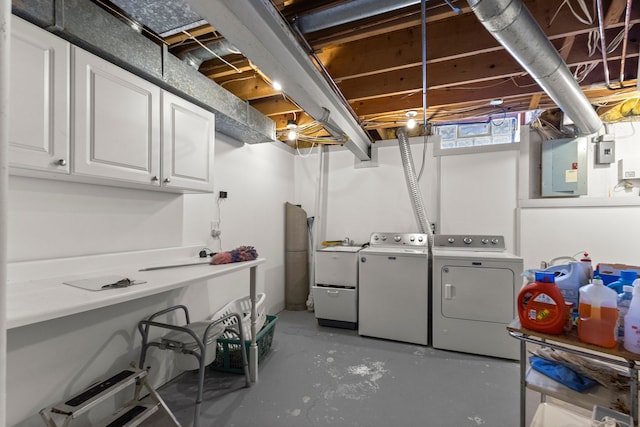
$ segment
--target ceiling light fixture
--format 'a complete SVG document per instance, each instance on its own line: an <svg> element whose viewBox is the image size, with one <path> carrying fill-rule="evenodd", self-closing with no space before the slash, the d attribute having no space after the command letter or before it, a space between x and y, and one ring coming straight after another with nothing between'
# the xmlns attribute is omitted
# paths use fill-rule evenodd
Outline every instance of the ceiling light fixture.
<svg viewBox="0 0 640 427"><path fill-rule="evenodd" d="M295 120L288 120L287 123L286 127L288 130L288 140L290 141L294 141L297 139L298 135L297 128L297 124Z"/></svg>
<svg viewBox="0 0 640 427"><path fill-rule="evenodd" d="M493 100L492 100L488 103L492 106L498 106L503 104L505 102L501 99L495 99Z"/></svg>
<svg viewBox="0 0 640 427"><path fill-rule="evenodd" d="M416 127L416 122L415 118L417 114L418 113L414 110L410 110L405 113L405 114L408 118L406 125L407 129L412 129Z"/></svg>
<svg viewBox="0 0 640 427"><path fill-rule="evenodd" d="M273 81L272 84L273 89L279 92L282 91L283 88L280 82L278 81Z"/></svg>

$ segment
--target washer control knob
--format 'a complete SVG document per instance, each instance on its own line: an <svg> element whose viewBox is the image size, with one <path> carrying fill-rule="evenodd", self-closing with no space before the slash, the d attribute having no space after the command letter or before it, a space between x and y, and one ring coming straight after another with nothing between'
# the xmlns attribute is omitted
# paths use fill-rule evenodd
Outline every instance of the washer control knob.
<svg viewBox="0 0 640 427"><path fill-rule="evenodd" d="M415 240L415 236L411 235L409 240L412 242L416 241Z"/></svg>
<svg viewBox="0 0 640 427"><path fill-rule="evenodd" d="M399 243L401 241L402 237L399 235L395 235L394 237L394 241Z"/></svg>
<svg viewBox="0 0 640 427"><path fill-rule="evenodd" d="M448 243L453 244L455 241L455 239L451 237L450 236L447 240Z"/></svg>
<svg viewBox="0 0 640 427"><path fill-rule="evenodd" d="M482 240L481 238L481 243L486 245L487 244L489 243L489 240L485 238L483 238Z"/></svg>
<svg viewBox="0 0 640 427"><path fill-rule="evenodd" d="M386 241L386 235L382 235L381 238L382 241Z"/></svg>
<svg viewBox="0 0 640 427"><path fill-rule="evenodd" d="M473 239L469 237L465 237L463 240L464 243L468 245L472 243L473 241Z"/></svg>
<svg viewBox="0 0 640 427"><path fill-rule="evenodd" d="M418 237L418 242L423 242L423 237L421 236Z"/></svg>
<svg viewBox="0 0 640 427"><path fill-rule="evenodd" d="M499 239L495 238L494 237L491 241L492 245L493 243L494 245L499 243Z"/></svg>

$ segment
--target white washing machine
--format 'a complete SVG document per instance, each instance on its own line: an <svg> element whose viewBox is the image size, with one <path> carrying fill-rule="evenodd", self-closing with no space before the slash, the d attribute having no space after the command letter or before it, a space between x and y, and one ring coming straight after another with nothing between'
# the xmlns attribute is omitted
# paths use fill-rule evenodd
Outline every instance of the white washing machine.
<svg viewBox="0 0 640 427"><path fill-rule="evenodd" d="M506 326L516 317L516 300L522 281L523 259L505 251L504 236L448 235L435 235L433 251L432 342L434 348L450 350L510 359L519 359L519 343L507 334Z"/></svg>
<svg viewBox="0 0 640 427"><path fill-rule="evenodd" d="M429 338L429 256L427 234L411 233L372 233L369 247L359 251L359 316L358 331L361 335L418 344L427 345Z"/></svg>
<svg viewBox="0 0 640 427"><path fill-rule="evenodd" d="M313 295L315 316L319 324L323 326L339 327L349 329L356 329L358 318L357 310L358 292L358 253L362 246L334 246L317 250L315 256L315 284L312 288Z"/></svg>

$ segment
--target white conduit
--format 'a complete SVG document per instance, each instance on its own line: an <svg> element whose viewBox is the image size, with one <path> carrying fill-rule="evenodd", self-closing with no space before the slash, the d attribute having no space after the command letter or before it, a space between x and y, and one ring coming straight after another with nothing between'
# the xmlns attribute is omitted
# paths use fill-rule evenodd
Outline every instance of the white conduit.
<svg viewBox="0 0 640 427"><path fill-rule="evenodd" d="M8 167L9 113L9 88L11 17L11 4L9 0L0 0L0 427L6 427L7 377L7 333L6 324L7 302L7 243L8 221Z"/></svg>
<svg viewBox="0 0 640 427"><path fill-rule="evenodd" d="M430 222L427 217L420 189L417 180L407 134L405 129L401 127L397 131L398 140L399 144L402 162L410 198L420 233L426 233L428 236L429 251L433 246L433 235Z"/></svg>

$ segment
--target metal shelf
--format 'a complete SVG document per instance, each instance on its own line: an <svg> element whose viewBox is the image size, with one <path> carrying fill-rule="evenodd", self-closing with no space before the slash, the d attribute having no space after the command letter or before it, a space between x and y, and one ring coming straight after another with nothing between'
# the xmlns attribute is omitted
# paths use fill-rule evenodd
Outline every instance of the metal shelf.
<svg viewBox="0 0 640 427"><path fill-rule="evenodd" d="M640 361L640 354L632 353L624 349L621 343L613 349L608 349L584 343L579 340L575 329L568 333L557 335L547 334L522 328L518 319L515 319L507 328L509 334L520 341L520 427L526 427L526 388L539 392L544 396L552 397L586 409L592 409L594 405L609 407L619 394L600 386L588 393L578 393L532 370L527 368L527 355L526 344L529 343L564 351L627 369L629 373L629 401L630 415L638 426L638 361Z"/></svg>

